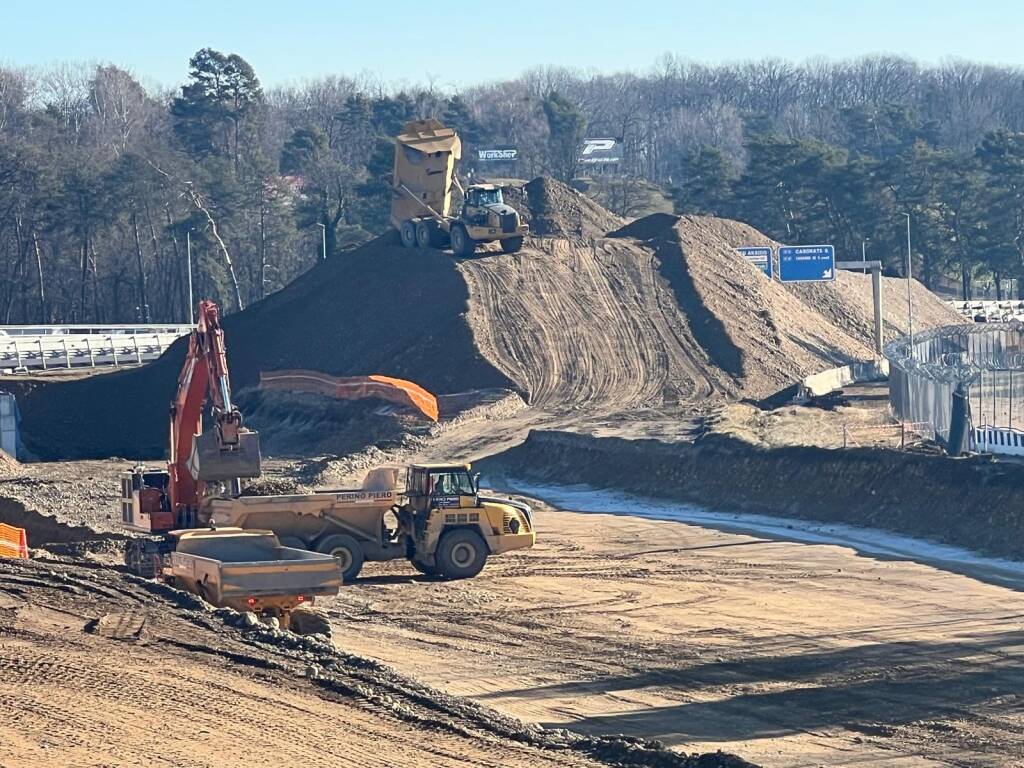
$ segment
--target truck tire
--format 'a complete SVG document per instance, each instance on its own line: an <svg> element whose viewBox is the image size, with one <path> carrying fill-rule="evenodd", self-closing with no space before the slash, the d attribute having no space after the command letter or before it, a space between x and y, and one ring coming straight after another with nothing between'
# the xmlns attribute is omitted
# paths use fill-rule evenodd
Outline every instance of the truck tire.
<svg viewBox="0 0 1024 768"><path fill-rule="evenodd" d="M518 236L516 237L502 239L500 243L502 251L507 254L518 252L522 247L524 243L524 236Z"/></svg>
<svg viewBox="0 0 1024 768"><path fill-rule="evenodd" d="M468 233L464 226L460 224L456 224L451 227L451 242L453 253L458 256L467 257L471 257L475 252L476 243L473 239L469 237Z"/></svg>
<svg viewBox="0 0 1024 768"><path fill-rule="evenodd" d="M400 235L403 246L410 248L417 247L416 226L412 220L406 220L401 223L400 230Z"/></svg>
<svg viewBox="0 0 1024 768"><path fill-rule="evenodd" d="M332 555L338 560L342 570L342 577L344 584L353 581L358 575L364 562L364 554L360 545L353 537L343 534L337 534L326 537L318 544L317 549L320 553Z"/></svg>
<svg viewBox="0 0 1024 768"><path fill-rule="evenodd" d="M438 229L437 223L430 220L421 220L415 224L415 230L416 240L418 247L426 249L427 248L435 247L436 238L434 231Z"/></svg>
<svg viewBox="0 0 1024 768"><path fill-rule="evenodd" d="M436 555L437 566L440 573L449 578L456 579L473 578L483 569L488 553L487 546L483 539L477 532L467 529L455 529L443 535L439 543Z"/></svg>

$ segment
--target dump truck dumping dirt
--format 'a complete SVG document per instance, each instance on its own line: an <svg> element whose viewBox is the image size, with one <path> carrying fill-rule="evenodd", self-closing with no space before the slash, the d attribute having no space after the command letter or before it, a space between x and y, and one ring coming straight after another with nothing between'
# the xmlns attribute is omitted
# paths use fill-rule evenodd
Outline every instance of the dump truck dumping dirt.
<svg viewBox="0 0 1024 768"><path fill-rule="evenodd" d="M868 276L842 274L835 285L791 287L771 282L734 252L736 246L766 241L748 226L709 217L650 216L618 229L612 237L579 237L595 227L620 224L618 219L570 189L549 179L528 184L525 199L538 230L560 235L530 239L518 254L484 253L462 261L435 249L403 248L394 232L316 266L288 287L223 322L231 341L232 377L236 392L257 384L260 370L309 368L339 377L380 373L408 379L438 395L495 388L518 391L533 405L587 419L588 414L704 406L709 400L768 396L812 372L872 356ZM181 343L146 368L46 387L26 394L21 404L25 445L40 458L160 457L166 440L163 414L151 405L171 395L185 349ZM957 322L959 318L920 285L915 287L916 327ZM887 286L887 331L896 333L906 310Z"/></svg>

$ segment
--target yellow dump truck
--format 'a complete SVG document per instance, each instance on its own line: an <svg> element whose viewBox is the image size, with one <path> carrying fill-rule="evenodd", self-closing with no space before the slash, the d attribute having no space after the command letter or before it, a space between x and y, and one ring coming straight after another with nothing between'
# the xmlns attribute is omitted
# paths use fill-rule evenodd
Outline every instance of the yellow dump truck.
<svg viewBox="0 0 1024 768"><path fill-rule="evenodd" d="M490 556L532 546L535 542L531 508L522 502L479 494L478 477L471 476L469 464L419 464L407 468L405 491L397 490L399 470L391 468L372 471L359 490L326 490L310 494L216 498L209 501L210 520L218 526L273 530L286 547L307 549L334 556L339 563L345 583L356 578L365 561L387 561L406 558L422 573L450 578L471 578L479 573Z"/></svg>
<svg viewBox="0 0 1024 768"><path fill-rule="evenodd" d="M316 597L336 595L343 581L338 560L327 555L283 546L273 532L266 530L243 530L239 528L193 529L170 532L177 541L174 550L165 556L165 563L160 575L165 582L199 595L212 605L253 612L261 616L277 618L283 628L288 628L292 611L301 606L313 604Z"/></svg>
<svg viewBox="0 0 1024 768"><path fill-rule="evenodd" d="M435 119L408 122L396 140L392 194L391 223L399 232L405 247L444 248L450 245L455 255L472 256L478 243L498 241L504 253L512 253L520 249L529 230L516 210L504 202L500 187L488 184L477 184L462 188L455 173L455 166L461 155L461 142L455 130L445 127ZM462 192L463 204L458 213L452 212L452 194L455 186Z"/></svg>

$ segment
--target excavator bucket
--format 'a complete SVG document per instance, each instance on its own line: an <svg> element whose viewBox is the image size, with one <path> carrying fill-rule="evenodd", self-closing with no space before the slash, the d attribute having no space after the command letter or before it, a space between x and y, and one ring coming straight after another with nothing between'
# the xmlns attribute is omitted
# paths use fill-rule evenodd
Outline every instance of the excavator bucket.
<svg viewBox="0 0 1024 768"><path fill-rule="evenodd" d="M189 467L195 479L207 482L225 481L237 478L255 478L261 475L261 457L258 432L244 429L239 432L237 445L229 447L222 446L214 429L194 437L193 450L189 462Z"/></svg>

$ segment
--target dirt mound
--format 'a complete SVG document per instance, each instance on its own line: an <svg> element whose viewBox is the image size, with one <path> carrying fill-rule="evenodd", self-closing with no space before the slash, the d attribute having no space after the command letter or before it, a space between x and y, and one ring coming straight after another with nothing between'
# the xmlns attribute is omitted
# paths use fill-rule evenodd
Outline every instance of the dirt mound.
<svg viewBox="0 0 1024 768"><path fill-rule="evenodd" d="M518 254L466 261L459 265L471 292L469 320L481 352L524 392L529 403L554 409L623 410L667 403L687 403L738 393L732 378L714 365L694 335L670 288L658 276L658 259L650 250L625 240L603 239L591 244L556 239L533 242Z"/></svg>
<svg viewBox="0 0 1024 768"><path fill-rule="evenodd" d="M246 420L246 424L259 432L262 452L268 456L344 455L363 450L372 445L383 449L399 445L406 434L423 424L423 419L411 414L389 402L373 398L359 401L345 401L313 393L247 389L239 393L235 399Z"/></svg>
<svg viewBox="0 0 1024 768"><path fill-rule="evenodd" d="M307 368L333 375L385 374L411 380L433 392L455 392L469 389L514 388L514 384L479 353L466 320L468 289L450 253L401 247L392 233L315 267L283 290L224 320L234 390L257 385L260 370ZM19 403L23 419L23 439L29 451L43 459L125 456L137 458L160 458L166 451L167 410L188 343L183 338L151 365L100 377L56 384L27 393Z"/></svg>
<svg viewBox="0 0 1024 768"><path fill-rule="evenodd" d="M768 280L733 250L740 245L778 245L748 225L715 217L654 214L614 232L613 236L637 239L649 245L660 258L662 274L672 286L700 344L717 367L737 379L744 396L761 398L816 370L872 357L873 321L870 276L840 271L834 283L784 285L776 280ZM959 322L957 316L923 286L913 282L916 323L919 328ZM890 337L906 331L906 300L898 301L900 289L905 292L905 281L886 278L883 298L884 326Z"/></svg>
<svg viewBox="0 0 1024 768"><path fill-rule="evenodd" d="M873 337L873 307L870 275L848 270L838 270L835 282L786 284L785 288L844 332L868 344ZM902 278L882 277L883 332L887 341L908 331L907 291L906 281ZM911 286L915 327L919 329L964 322L962 318L922 284L914 279ZM684 217L683 221L699 222L701 228L713 233L733 247L748 246L767 246L776 248L780 245L749 225L741 222L711 217ZM648 217L647 231L655 230L671 217Z"/></svg>
<svg viewBox="0 0 1024 768"><path fill-rule="evenodd" d="M623 225L623 220L580 192L556 180L546 177L538 177L522 187L509 189L505 191L506 200L520 211L525 221L530 225L532 235L561 237L585 240L603 236L608 232Z"/></svg>
<svg viewBox="0 0 1024 768"><path fill-rule="evenodd" d="M529 239L521 252L506 255L492 250L462 261L440 251L401 248L395 235L384 236L314 268L288 287L224 321L235 392L256 384L261 370L312 369L335 376L380 374L408 379L439 395L493 388L514 390L548 411L580 418L682 406L691 409L721 399L766 397L821 369L872 357L869 277L843 274L835 285L787 286L768 280L733 250L738 245L768 241L746 225L708 217L648 216L604 237L620 221L569 188L544 178L526 184L526 196L539 231L570 235ZM166 412L186 346L182 339L157 361L143 368L31 390L20 400L25 447L41 458L84 458L117 455L147 460L165 454ZM368 445L393 437L373 427L372 419L342 414L328 422L354 444ZM915 305L919 327L958 319L921 287ZM890 333L898 332L905 309L897 300L898 283L886 284ZM288 413L266 416L268 426L289 421ZM281 446L289 454L307 443ZM305 425L316 432L306 410Z"/></svg>
<svg viewBox="0 0 1024 768"><path fill-rule="evenodd" d="M5 475L17 473L21 470L21 464L16 459L6 452L0 449L0 475Z"/></svg>

